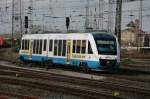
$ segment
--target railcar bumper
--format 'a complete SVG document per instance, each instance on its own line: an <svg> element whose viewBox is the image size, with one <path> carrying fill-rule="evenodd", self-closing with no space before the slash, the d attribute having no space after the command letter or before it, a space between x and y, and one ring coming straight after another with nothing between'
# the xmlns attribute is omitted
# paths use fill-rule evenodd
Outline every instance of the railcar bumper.
<svg viewBox="0 0 150 99"><path fill-rule="evenodd" d="M119 62L118 64L117 60L110 60L106 59L108 60L104 59L99 59L100 66L100 70L109 71L114 71L118 70L119 66Z"/></svg>

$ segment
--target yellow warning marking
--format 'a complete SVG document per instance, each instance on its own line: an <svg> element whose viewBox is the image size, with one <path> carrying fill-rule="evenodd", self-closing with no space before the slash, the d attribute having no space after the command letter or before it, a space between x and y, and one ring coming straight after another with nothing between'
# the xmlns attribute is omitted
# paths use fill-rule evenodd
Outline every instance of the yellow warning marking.
<svg viewBox="0 0 150 99"><path fill-rule="evenodd" d="M113 94L113 96L119 96L120 94L120 92L118 91L114 91Z"/></svg>
<svg viewBox="0 0 150 99"><path fill-rule="evenodd" d="M20 74L16 73L16 77L19 77L19 75Z"/></svg>

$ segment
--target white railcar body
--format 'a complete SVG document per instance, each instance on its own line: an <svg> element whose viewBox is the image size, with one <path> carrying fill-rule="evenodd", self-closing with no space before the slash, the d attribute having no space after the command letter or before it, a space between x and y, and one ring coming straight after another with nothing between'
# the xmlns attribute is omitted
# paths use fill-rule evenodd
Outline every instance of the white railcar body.
<svg viewBox="0 0 150 99"><path fill-rule="evenodd" d="M27 60L34 61L49 61L49 60L54 63L63 64L68 64L79 67L80 65L84 65L88 68L96 70L110 70L118 68L120 61L120 49L117 38L114 35L106 33L77 33L61 34L52 33L48 34L29 34L23 35L22 39L21 48L19 52L21 61L29 61ZM108 50L108 45L110 45L114 51ZM102 50L103 54L102 55L100 50ZM103 43L104 41L105 45L101 43ZM96 43L100 43L100 44L99 45ZM106 65L107 66L102 66L102 65ZM109 37L110 35L110 39L109 41ZM104 46L105 48L102 47Z"/></svg>

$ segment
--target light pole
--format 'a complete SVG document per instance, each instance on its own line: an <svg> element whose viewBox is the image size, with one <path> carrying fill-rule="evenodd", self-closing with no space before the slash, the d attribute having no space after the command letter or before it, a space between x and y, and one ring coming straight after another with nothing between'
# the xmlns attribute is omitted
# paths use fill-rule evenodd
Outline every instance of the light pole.
<svg viewBox="0 0 150 99"><path fill-rule="evenodd" d="M143 16L142 18L143 11L142 13L143 7L143 0L140 0L140 11L139 16L140 20L139 31L139 35L142 36L142 22ZM139 47L141 47L142 39L142 37L139 37Z"/></svg>
<svg viewBox="0 0 150 99"><path fill-rule="evenodd" d="M22 0L20 0L20 28L21 38L22 36L23 31L22 22Z"/></svg>
<svg viewBox="0 0 150 99"><path fill-rule="evenodd" d="M89 0L87 0L87 3L85 9L86 7L86 14L85 27L85 32L88 32L89 24Z"/></svg>
<svg viewBox="0 0 150 99"><path fill-rule="evenodd" d="M122 12L122 0L117 0L116 14L115 25L115 33L118 38L118 40L121 47L121 26Z"/></svg>
<svg viewBox="0 0 150 99"><path fill-rule="evenodd" d="M13 47L14 43L13 45L14 41L13 43L14 36L13 38L14 34L14 0L12 0L12 33L11 37L12 35L11 40L11 45L12 49Z"/></svg>

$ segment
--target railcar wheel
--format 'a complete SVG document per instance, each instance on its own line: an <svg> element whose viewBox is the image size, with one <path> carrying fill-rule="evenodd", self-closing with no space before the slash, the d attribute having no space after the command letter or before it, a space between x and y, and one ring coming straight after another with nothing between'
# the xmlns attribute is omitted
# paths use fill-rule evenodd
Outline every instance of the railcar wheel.
<svg viewBox="0 0 150 99"><path fill-rule="evenodd" d="M85 70L85 66L81 65L80 67L80 71L81 71L85 72L86 68Z"/></svg>
<svg viewBox="0 0 150 99"><path fill-rule="evenodd" d="M24 60L16 59L18 60L14 63L20 66L28 65L27 64L27 62L23 61Z"/></svg>
<svg viewBox="0 0 150 99"><path fill-rule="evenodd" d="M51 67L53 66L52 60L49 60L45 62L45 66L47 70Z"/></svg>
<svg viewBox="0 0 150 99"><path fill-rule="evenodd" d="M87 66L83 65L82 65L78 68L80 68L80 71L87 72L89 72L89 68Z"/></svg>
<svg viewBox="0 0 150 99"><path fill-rule="evenodd" d="M89 72L90 70L91 69L87 67L87 70L85 71Z"/></svg>

